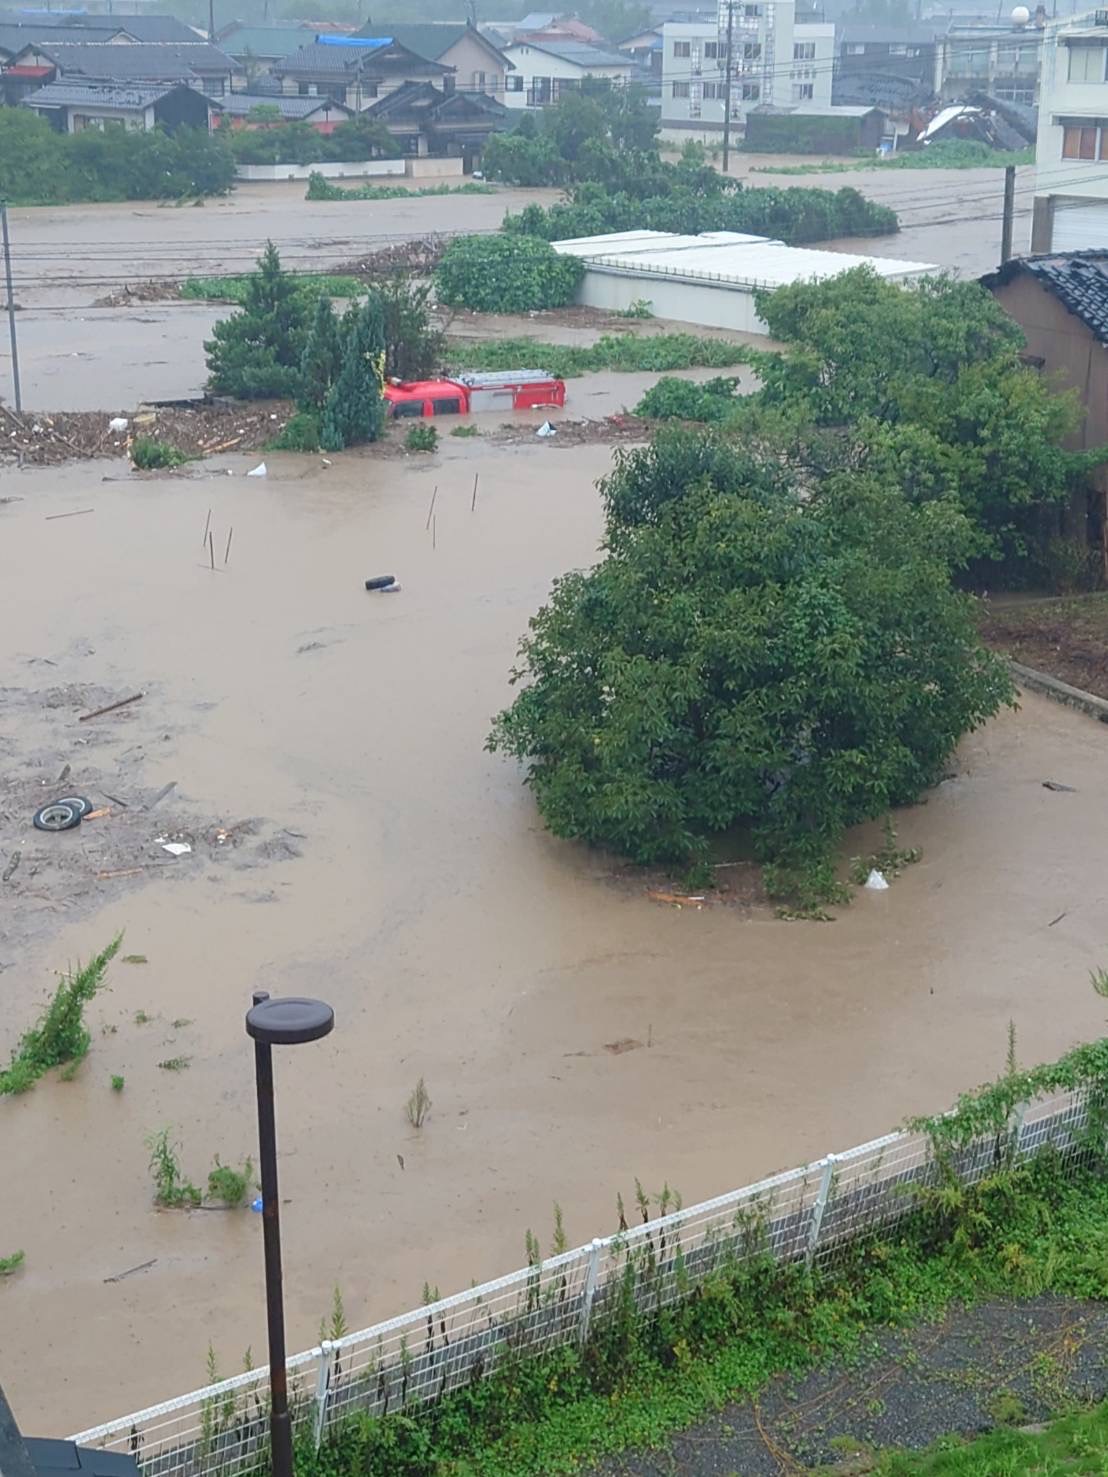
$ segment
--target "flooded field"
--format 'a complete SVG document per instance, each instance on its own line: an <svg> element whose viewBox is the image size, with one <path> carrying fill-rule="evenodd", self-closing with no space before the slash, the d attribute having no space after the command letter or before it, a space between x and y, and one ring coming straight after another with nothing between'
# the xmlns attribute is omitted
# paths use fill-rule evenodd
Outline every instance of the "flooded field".
<svg viewBox="0 0 1108 1477"><path fill-rule="evenodd" d="M113 307L97 306L97 300L126 284L250 270L268 238L277 243L287 266L310 271L333 271L360 254L400 241L442 232L496 230L506 211L560 199L559 191L503 189L492 195L425 197L398 201L304 202L304 183L240 186L231 196L189 209L136 203L14 210L10 211L25 404L35 410L130 408L140 399L189 397L201 392L205 377L203 341L227 307L179 301ZM753 185L800 185L834 189L848 184L896 209L904 227L896 236L833 241L832 249L928 262L971 277L992 269L999 259L1002 170L857 171L796 177L752 172L777 160L737 154L731 171ZM1016 244L1022 250L1029 227L1033 169L1024 168L1017 181ZM5 334L0 339L0 394L8 394L11 361Z"/></svg>
<svg viewBox="0 0 1108 1477"><path fill-rule="evenodd" d="M107 462L0 475L0 574L12 616L0 670L3 693L0 852L21 862L0 891L1 1056L13 1046L64 967L126 929L124 951L148 962L113 965L109 990L90 1007L93 1049L73 1083L45 1080L24 1098L0 1100L0 1142L9 1192L0 1199L0 1255L24 1248L26 1268L0 1284L6 1389L26 1428L71 1431L202 1384L209 1337L225 1372L265 1355L259 1218L248 1212L156 1212L144 1137L171 1124L187 1174L202 1181L216 1155L239 1162L255 1144L252 1059L241 1021L253 989L319 995L336 1006L335 1035L277 1060L290 1349L312 1344L337 1283L353 1328L417 1304L424 1281L447 1292L518 1266L528 1226L547 1244L556 1199L573 1244L615 1228L615 1192L675 1185L687 1203L879 1133L1002 1068L1010 1018L1024 1059L1045 1059L1102 1029L1103 1005L1087 986L1088 970L1105 961L1103 729L1032 696L964 744L951 779L898 821L902 841L924 856L887 894L863 894L831 925L788 924L743 907L669 908L603 857L548 837L513 764L482 750L491 714L505 702L516 640L556 574L594 559L601 515L593 484L610 463L603 446L490 448L473 441L418 460L270 457L268 479L245 480L250 461L224 457L184 475L138 478ZM111 806L111 814L60 836L33 832L29 813L69 764L69 787ZM403 1104L421 1075L434 1103L421 1134L409 1128ZM90 706L141 691L146 696L112 716L79 724ZM363 579L388 571L404 585L395 596L367 595ZM199 545L210 509L218 569L208 569ZM161 850L169 834L194 846L175 862ZM436 485L434 536L425 525Z"/></svg>

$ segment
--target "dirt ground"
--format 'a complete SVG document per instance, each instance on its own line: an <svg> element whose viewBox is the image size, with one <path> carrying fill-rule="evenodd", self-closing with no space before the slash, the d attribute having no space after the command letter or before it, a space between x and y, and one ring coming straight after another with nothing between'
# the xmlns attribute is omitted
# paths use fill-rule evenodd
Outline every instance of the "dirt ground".
<svg viewBox="0 0 1108 1477"><path fill-rule="evenodd" d="M602 522L593 482L610 466L610 448L528 438L518 446L446 438L433 458L269 457L267 479L244 478L257 458L226 454L172 476L133 476L108 461L0 471L0 573L11 616L0 668L0 858L22 858L0 890L0 1056L15 1045L64 968L125 928L125 949L149 963L113 966L109 990L89 1009L94 1048L76 1079L0 1102L6 1184L20 1190L0 1197L0 1254L25 1249L26 1267L0 1284L8 1393L29 1429L77 1430L202 1384L209 1337L225 1370L265 1350L259 1222L251 1213L159 1213L153 1208L144 1137L171 1124L189 1176L250 1153L255 1137L251 1057L241 1021L253 989L321 995L337 1008L334 1036L277 1064L290 1349L311 1345L337 1283L354 1328L411 1307L426 1280L447 1291L518 1266L527 1226L544 1235L558 1200L573 1244L613 1229L615 1191L675 1185L688 1203L878 1134L912 1112L931 1111L1002 1066L1009 1018L1027 1058L1047 1059L1104 1028L1087 972L1103 963L1103 728L1031 695L962 746L954 776L897 821L902 842L924 853L887 894L862 893L833 925L782 924L757 905L684 907L657 884L546 835L514 765L483 750L490 717L505 700L516 641L557 574L594 559ZM63 781L112 812L56 837L31 830L33 804L53 797ZM422 1075L434 1104L421 1134L408 1127L403 1104ZM143 700L88 724L83 704L142 691ZM366 576L395 573L399 594L367 595ZM172 862L158 838L181 832L194 849ZM217 570L200 550L210 509ZM873 850L877 828L851 839L851 851ZM157 1067L178 1054L192 1059L180 1073Z"/></svg>
<svg viewBox="0 0 1108 1477"><path fill-rule="evenodd" d="M203 302L150 300L150 293L169 288L182 277L251 271L267 239L275 241L287 266L301 270L340 272L446 233L497 230L506 211L559 199L560 191L504 189L493 195L426 197L392 201L304 202L302 182L239 186L231 196L191 208L136 203L10 210L24 404L35 410L101 410L151 400L200 395L205 377L203 342L227 307ZM897 209L903 227L896 236L828 242L832 249L928 262L970 277L994 268L998 259L1002 170L869 171L796 177L751 173L771 157L737 154L731 172L754 185L799 185L833 189L848 185ZM1017 183L1016 250L1026 245L1034 170L1021 169ZM10 352L6 335L0 337L0 393L10 401Z"/></svg>
<svg viewBox="0 0 1108 1477"><path fill-rule="evenodd" d="M990 645L1024 664L1044 671L1078 688L1108 699L1108 594L1099 593L1067 599L1023 600L991 603L981 621L982 636Z"/></svg>

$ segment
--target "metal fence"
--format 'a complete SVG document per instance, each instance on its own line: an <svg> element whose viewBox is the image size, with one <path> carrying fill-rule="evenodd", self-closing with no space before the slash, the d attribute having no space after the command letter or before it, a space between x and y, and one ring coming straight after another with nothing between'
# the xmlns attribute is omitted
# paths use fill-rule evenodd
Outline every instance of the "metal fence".
<svg viewBox="0 0 1108 1477"><path fill-rule="evenodd" d="M940 1171L926 1135L900 1132L609 1236L301 1354L287 1363L294 1428L320 1442L334 1423L355 1411L381 1415L433 1401L491 1373L506 1354L532 1356L587 1339L590 1328L619 1297L630 1294L644 1313L678 1301L722 1266L768 1252L780 1262L821 1263L911 1212L910 1188L935 1183ZM268 1369L259 1368L71 1437L81 1444L134 1454L145 1477L228 1477L255 1464L268 1439ZM1073 1155L1088 1117L1084 1094L1068 1092L1021 1106L1000 1141L992 1133L955 1154L952 1165L965 1184L977 1183L994 1168L1002 1151L1024 1161L1048 1144Z"/></svg>

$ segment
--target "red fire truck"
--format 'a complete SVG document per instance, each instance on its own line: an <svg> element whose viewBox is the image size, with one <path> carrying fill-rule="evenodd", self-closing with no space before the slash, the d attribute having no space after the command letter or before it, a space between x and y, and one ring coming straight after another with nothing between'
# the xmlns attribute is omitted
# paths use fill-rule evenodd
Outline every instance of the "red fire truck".
<svg viewBox="0 0 1108 1477"><path fill-rule="evenodd" d="M388 416L397 417L425 417L486 411L503 411L565 406L565 383L543 371L524 369L511 371L462 374L450 379L411 382L389 381L384 388Z"/></svg>

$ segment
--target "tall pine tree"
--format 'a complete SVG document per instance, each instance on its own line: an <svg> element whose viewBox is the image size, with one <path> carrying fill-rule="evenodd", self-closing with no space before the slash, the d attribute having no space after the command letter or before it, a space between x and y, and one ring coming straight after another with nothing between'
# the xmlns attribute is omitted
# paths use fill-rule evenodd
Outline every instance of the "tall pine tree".
<svg viewBox="0 0 1108 1477"><path fill-rule="evenodd" d="M383 312L378 294L371 292L367 301L349 327L350 312L346 316L342 348L342 365L324 404L321 441L324 449L333 451L362 442L377 440L382 431L384 415L382 395L385 357Z"/></svg>
<svg viewBox="0 0 1108 1477"><path fill-rule="evenodd" d="M331 302L327 297L321 296L318 301L315 315L301 362L301 384L300 403L303 410L315 412L321 411L341 367L342 359L342 347L339 323L335 316Z"/></svg>
<svg viewBox="0 0 1108 1477"><path fill-rule="evenodd" d="M242 398L296 397L300 389L300 366L306 338L308 309L295 281L282 269L279 255L272 242L268 242L257 269L248 279L242 311L215 324L212 339L205 343L211 390Z"/></svg>

